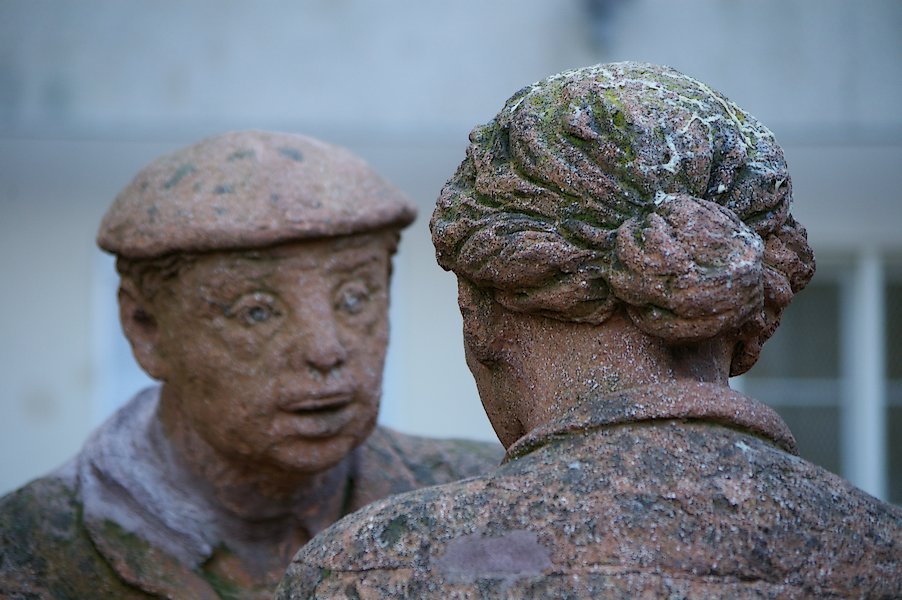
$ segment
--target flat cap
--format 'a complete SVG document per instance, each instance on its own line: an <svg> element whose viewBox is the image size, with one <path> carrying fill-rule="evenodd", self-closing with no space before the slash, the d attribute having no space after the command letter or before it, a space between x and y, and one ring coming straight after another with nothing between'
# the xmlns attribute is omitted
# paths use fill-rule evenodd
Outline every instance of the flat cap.
<svg viewBox="0 0 902 600"><path fill-rule="evenodd" d="M117 197L102 220L96 243L107 252L133 259L152 258L175 252L200 252L226 249L257 248L291 241L353 234L389 227L402 228L414 220L415 205L363 161L342 148L301 135L258 131L246 131L221 134L164 156L145 167Z"/></svg>

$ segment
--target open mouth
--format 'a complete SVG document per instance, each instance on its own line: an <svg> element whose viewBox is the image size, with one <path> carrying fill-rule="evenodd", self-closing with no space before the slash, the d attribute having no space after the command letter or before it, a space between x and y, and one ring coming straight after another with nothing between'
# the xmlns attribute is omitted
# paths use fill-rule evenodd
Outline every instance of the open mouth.
<svg viewBox="0 0 902 600"><path fill-rule="evenodd" d="M349 405L353 400L353 394L350 392L337 392L325 394L309 396L303 399L285 402L280 404L280 409L294 414L310 416L334 414Z"/></svg>
<svg viewBox="0 0 902 600"><path fill-rule="evenodd" d="M344 390L324 393L302 394L279 403L282 414L288 419L285 423L292 435L308 440L332 438L342 432L355 420L357 413L354 392Z"/></svg>

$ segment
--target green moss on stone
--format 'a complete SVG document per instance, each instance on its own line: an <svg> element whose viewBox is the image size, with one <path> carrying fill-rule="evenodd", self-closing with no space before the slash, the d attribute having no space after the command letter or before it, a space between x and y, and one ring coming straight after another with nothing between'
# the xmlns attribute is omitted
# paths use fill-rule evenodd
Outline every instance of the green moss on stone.
<svg viewBox="0 0 902 600"><path fill-rule="evenodd" d="M163 185L164 189L170 189L176 186L183 178L192 173L196 172L196 167L190 163L185 163L179 167L167 181Z"/></svg>
<svg viewBox="0 0 902 600"><path fill-rule="evenodd" d="M380 535L380 541L388 546L395 544L408 530L408 523L405 515L401 515L391 520L388 524L382 531Z"/></svg>

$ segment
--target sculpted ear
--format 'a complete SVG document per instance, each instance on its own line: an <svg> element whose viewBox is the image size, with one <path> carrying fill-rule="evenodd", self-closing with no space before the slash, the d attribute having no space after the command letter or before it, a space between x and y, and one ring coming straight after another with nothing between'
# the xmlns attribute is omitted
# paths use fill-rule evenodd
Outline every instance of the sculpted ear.
<svg viewBox="0 0 902 600"><path fill-rule="evenodd" d="M119 310L121 324L126 337L129 341L135 358L144 371L153 378L162 381L166 381L165 362L160 355L160 335L157 321L152 313L149 305L131 281L123 280L118 291Z"/></svg>

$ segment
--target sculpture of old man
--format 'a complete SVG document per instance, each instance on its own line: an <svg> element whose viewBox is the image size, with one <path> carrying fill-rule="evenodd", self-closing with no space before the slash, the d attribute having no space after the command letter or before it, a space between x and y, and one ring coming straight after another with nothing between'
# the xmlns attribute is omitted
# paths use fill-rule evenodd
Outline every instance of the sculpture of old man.
<svg viewBox="0 0 902 600"><path fill-rule="evenodd" d="M375 426L388 333L389 273L400 230L414 219L414 207L401 193L350 152L303 136L251 131L216 136L154 161L120 194L104 218L98 237L99 246L118 255L120 318L139 364L163 385L142 391L98 430L70 464L0 500L0 596L14 598L270 598L293 553L313 535L342 516L387 495L480 473L501 460L500 448L462 442L424 440Z"/></svg>
<svg viewBox="0 0 902 600"><path fill-rule="evenodd" d="M750 369L792 298L812 278L814 263L804 230L790 215L791 184L784 157L771 132L732 102L700 82L669 68L620 62L561 73L517 92L491 122L472 131L466 159L443 189L431 223L439 263L458 277L466 356L488 416L507 451L505 464L486 475L381 501L332 526L302 550L291 565L278 597L683 598L902 597L902 513L797 456L791 432L771 409L730 389L727 378Z"/></svg>

